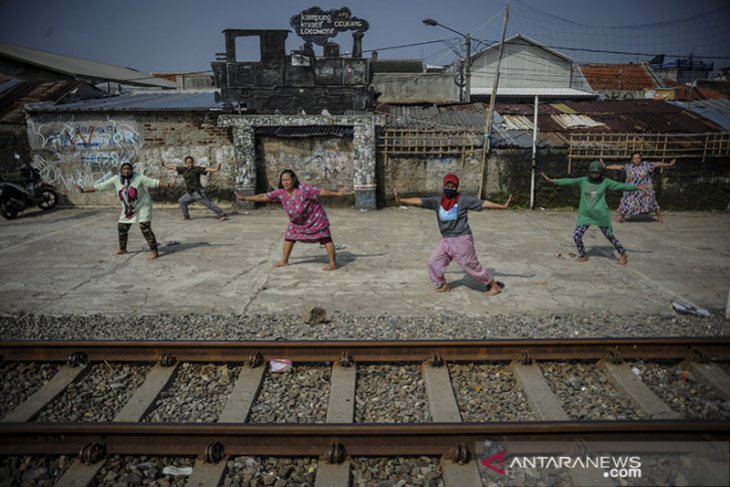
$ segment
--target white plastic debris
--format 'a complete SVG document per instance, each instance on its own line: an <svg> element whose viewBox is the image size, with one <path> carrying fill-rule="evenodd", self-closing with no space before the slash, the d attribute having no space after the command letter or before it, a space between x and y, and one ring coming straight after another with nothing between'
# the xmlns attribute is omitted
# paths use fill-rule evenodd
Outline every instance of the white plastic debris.
<svg viewBox="0 0 730 487"><path fill-rule="evenodd" d="M640 376L641 374L641 370L636 367L632 367L631 370L635 375Z"/></svg>
<svg viewBox="0 0 730 487"><path fill-rule="evenodd" d="M672 306L674 310L681 314L691 315L703 317L709 317L710 313L705 309L696 307L692 305L676 302L672 302Z"/></svg>
<svg viewBox="0 0 730 487"><path fill-rule="evenodd" d="M165 466L162 471L163 475L183 476L187 476L191 475L193 470L192 467L183 467L169 466Z"/></svg>
<svg viewBox="0 0 730 487"><path fill-rule="evenodd" d="M292 361L287 359L272 359L270 362L271 372L284 372L290 370L292 367Z"/></svg>

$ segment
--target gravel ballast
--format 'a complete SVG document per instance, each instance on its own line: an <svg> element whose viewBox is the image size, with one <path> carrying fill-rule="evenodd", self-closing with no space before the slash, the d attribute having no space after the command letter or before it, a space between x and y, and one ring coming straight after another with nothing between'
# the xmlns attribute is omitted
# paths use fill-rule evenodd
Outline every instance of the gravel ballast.
<svg viewBox="0 0 730 487"><path fill-rule="evenodd" d="M0 412L0 418L4 417L7 413L13 410L50 380L52 379L59 369L59 366L55 364L43 364L31 362L11 362L0 365Z"/></svg>
<svg viewBox="0 0 730 487"><path fill-rule="evenodd" d="M100 422L111 421L130 399L138 387L144 382L149 366L123 363L110 363L105 362L85 366L90 369L82 379L69 385L61 395L40 411L35 421L42 422Z"/></svg>
<svg viewBox="0 0 730 487"><path fill-rule="evenodd" d="M537 420L529 405L527 399L513 376L508 365L503 365L464 363L462 364L449 364L449 370L453 387L462 417L462 421L466 422L505 421L532 421Z"/></svg>
<svg viewBox="0 0 730 487"><path fill-rule="evenodd" d="M436 315L417 318L386 315L365 317L335 312L330 318L317 325L304 324L300 315L213 315L201 314L177 316L167 315L143 316L130 319L98 315L78 316L50 316L29 314L11 315L0 315L0 340L36 339L53 340L295 340L378 340L535 338L576 338L599 337L730 336L730 321L718 316L703 318L673 314L651 315L618 315L610 314L592 315L570 314L546 316L538 318L519 315L500 315L481 318L451 315L447 316Z"/></svg>
<svg viewBox="0 0 730 487"><path fill-rule="evenodd" d="M634 420L647 418L645 414L634 406L628 398L624 396L613 387L603 373L591 362L576 362L539 362L542 373L555 395L560 399L565 411L572 419L591 420Z"/></svg>
<svg viewBox="0 0 730 487"><path fill-rule="evenodd" d="M285 371L273 372L269 366L264 377L264 382L254 404L248 421L252 423L323 423L326 418L327 408L329 397L331 369L326 366L296 365Z"/></svg>

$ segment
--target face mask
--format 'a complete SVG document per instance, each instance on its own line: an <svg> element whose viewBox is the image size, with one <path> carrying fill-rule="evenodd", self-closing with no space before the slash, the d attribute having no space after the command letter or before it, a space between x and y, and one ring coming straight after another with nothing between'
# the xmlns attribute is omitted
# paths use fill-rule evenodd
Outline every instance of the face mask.
<svg viewBox="0 0 730 487"><path fill-rule="evenodd" d="M452 198L456 197L457 193L457 189L445 188L442 190L447 198Z"/></svg>

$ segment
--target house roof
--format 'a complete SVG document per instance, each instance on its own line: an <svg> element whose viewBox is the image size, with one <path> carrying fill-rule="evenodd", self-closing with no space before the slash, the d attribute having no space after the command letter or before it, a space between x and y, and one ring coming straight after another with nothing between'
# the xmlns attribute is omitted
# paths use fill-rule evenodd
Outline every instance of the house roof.
<svg viewBox="0 0 730 487"><path fill-rule="evenodd" d="M133 69L110 64L102 63L64 55L4 43L0 43L0 57L5 57L69 76L78 79L85 79L93 82L110 81L140 86L164 88L175 88L176 84Z"/></svg>
<svg viewBox="0 0 730 487"><path fill-rule="evenodd" d="M145 91L125 93L121 95L98 99L87 100L57 105L51 102L33 103L26 106L26 110L30 113L37 112L96 112L115 111L119 112L148 111L184 111L195 110L199 111L218 110L223 109L223 102L215 102L215 90L172 90L170 91Z"/></svg>
<svg viewBox="0 0 730 487"><path fill-rule="evenodd" d="M657 84L642 64L580 64L579 68L588 83L593 90L637 91L656 88Z"/></svg>
<svg viewBox="0 0 730 487"><path fill-rule="evenodd" d="M41 82L23 81L13 79L0 83L0 123L19 124L25 124L25 117L24 106L28 103L46 102L54 103L66 95L83 86L94 90L82 81L53 81Z"/></svg>
<svg viewBox="0 0 730 487"><path fill-rule="evenodd" d="M538 147L567 147L570 133L689 133L722 132L722 125L677 106L661 101L648 100L630 101L567 100L557 103L542 103L538 105ZM380 104L377 111L386 115L386 128L467 128L483 131L488 107L482 103L445 105L408 105ZM491 143L496 147L531 147L534 110L532 103L496 103Z"/></svg>
<svg viewBox="0 0 730 487"><path fill-rule="evenodd" d="M567 98L589 98L587 99L597 98L597 94L570 88L550 88L528 87L498 87L497 92L497 97L523 97L534 98L534 96L544 97ZM492 89L484 87L471 87L471 95L491 95Z"/></svg>
<svg viewBox="0 0 730 487"><path fill-rule="evenodd" d="M714 99L708 100L694 101L690 103L683 101L672 101L671 104L700 115L715 122L726 130L730 131L730 99Z"/></svg>
<svg viewBox="0 0 730 487"><path fill-rule="evenodd" d="M571 63L574 62L572 58L556 50L546 46L531 38L522 34L517 34L505 40L505 44L515 43L518 40L522 40L537 47L546 51ZM490 50L497 49L501 46L501 42L497 42L473 55L472 58L476 58Z"/></svg>

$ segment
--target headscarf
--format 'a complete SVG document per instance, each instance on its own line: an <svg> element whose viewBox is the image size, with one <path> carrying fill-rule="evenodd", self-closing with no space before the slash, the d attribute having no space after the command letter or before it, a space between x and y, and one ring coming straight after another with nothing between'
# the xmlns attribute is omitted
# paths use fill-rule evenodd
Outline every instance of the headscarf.
<svg viewBox="0 0 730 487"><path fill-rule="evenodd" d="M589 168L589 180L590 178L590 174L594 172L600 173L601 175L598 179L599 182L603 177L603 167L600 161L595 160L590 163Z"/></svg>
<svg viewBox="0 0 730 487"><path fill-rule="evenodd" d="M134 176L134 170L133 165L129 162L123 162L120 166L119 171L120 169L120 180L123 185L128 186L130 185L132 180ZM132 173L127 177L121 174L121 170L125 167L123 166L129 166L131 170L132 168Z"/></svg>
<svg viewBox="0 0 730 487"><path fill-rule="evenodd" d="M451 209L458 201L459 197L458 191L454 196L450 197L446 195L445 190L442 196L441 205L443 209L447 211ZM443 179L443 183L444 187L447 183L455 184L458 190L459 182L459 177L452 173L448 173Z"/></svg>

